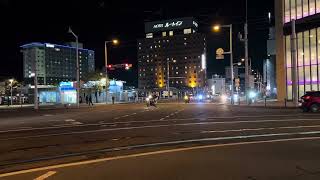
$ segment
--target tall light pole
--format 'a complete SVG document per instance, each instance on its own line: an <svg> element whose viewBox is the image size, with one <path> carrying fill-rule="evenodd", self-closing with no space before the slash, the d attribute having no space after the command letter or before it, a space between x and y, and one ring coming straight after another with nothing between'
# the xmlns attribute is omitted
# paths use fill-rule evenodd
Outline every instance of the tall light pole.
<svg viewBox="0 0 320 180"><path fill-rule="evenodd" d="M108 94L108 89L107 85L109 77L108 79L108 46L106 46L110 43L114 44L112 45L117 45L119 44L119 40L115 39L114 39L110 41L105 41L105 45L104 43L105 47L105 70L106 82L105 86L106 94L106 105L108 102L108 98L107 100L108 96L107 98Z"/></svg>
<svg viewBox="0 0 320 180"><path fill-rule="evenodd" d="M245 91L247 102L248 104L248 97L247 99L248 95L250 86L249 81L249 60L248 43L248 1L246 0L246 21L244 27L244 36L245 52Z"/></svg>
<svg viewBox="0 0 320 180"><path fill-rule="evenodd" d="M14 79L9 79L10 85L11 101L11 107L13 104L13 96L12 98L13 94L13 83Z"/></svg>
<svg viewBox="0 0 320 180"><path fill-rule="evenodd" d="M213 30L217 32L218 30L219 32L221 28L229 28L230 34L230 51L228 52L223 53L225 54L229 54L230 56L230 69L231 77L230 75L231 79L231 104L234 104L234 99L233 101L234 95L234 81L233 83L234 78L233 61L233 35L232 37L233 32L233 28L232 24L228 25L217 25L213 27Z"/></svg>
<svg viewBox="0 0 320 180"><path fill-rule="evenodd" d="M80 105L79 99L80 95L80 69L79 65L80 67L79 60L79 47L78 36L74 33L70 27L69 28L68 33L70 33L75 37L76 41L76 76L77 86L76 84L77 98L76 96L77 100L76 99L77 103L77 106L79 109Z"/></svg>

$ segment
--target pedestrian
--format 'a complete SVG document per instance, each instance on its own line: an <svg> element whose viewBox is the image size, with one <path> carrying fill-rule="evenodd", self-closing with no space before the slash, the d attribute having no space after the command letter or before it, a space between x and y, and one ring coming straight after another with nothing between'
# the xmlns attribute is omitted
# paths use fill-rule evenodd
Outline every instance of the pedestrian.
<svg viewBox="0 0 320 180"><path fill-rule="evenodd" d="M115 98L116 97L112 96L112 104L115 104Z"/></svg>
<svg viewBox="0 0 320 180"><path fill-rule="evenodd" d="M93 107L92 96L90 94L89 101L89 106L92 105Z"/></svg>
<svg viewBox="0 0 320 180"><path fill-rule="evenodd" d="M81 105L82 103L82 96L78 97L81 99L79 101Z"/></svg>
<svg viewBox="0 0 320 180"><path fill-rule="evenodd" d="M85 100L86 98L86 103L87 105L89 100L88 96L87 94Z"/></svg>

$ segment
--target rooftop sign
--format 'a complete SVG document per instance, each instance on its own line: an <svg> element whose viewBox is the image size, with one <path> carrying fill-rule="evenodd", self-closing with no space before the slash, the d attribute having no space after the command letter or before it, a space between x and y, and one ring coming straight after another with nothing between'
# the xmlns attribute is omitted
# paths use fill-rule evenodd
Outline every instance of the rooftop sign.
<svg viewBox="0 0 320 180"><path fill-rule="evenodd" d="M159 32L171 30L178 29L194 28L198 28L198 23L193 19L195 18L188 17L186 18L180 18L169 20L161 21L149 22L145 23L145 31L146 33Z"/></svg>

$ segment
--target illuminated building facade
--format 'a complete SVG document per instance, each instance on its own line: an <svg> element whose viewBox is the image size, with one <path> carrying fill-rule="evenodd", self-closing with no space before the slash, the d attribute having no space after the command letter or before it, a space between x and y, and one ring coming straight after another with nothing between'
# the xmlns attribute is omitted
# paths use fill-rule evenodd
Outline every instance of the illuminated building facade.
<svg viewBox="0 0 320 180"><path fill-rule="evenodd" d="M297 40L296 38L297 52L295 55L297 58L298 93L299 97L303 95L308 91L316 91L320 89L320 13L320 0L275 0L276 14L275 13L276 21L276 50L277 62L276 64L278 99L282 101L285 99L291 100L293 99L292 80L292 67L291 36L291 23L292 19L296 19L296 24Z"/></svg>
<svg viewBox="0 0 320 180"><path fill-rule="evenodd" d="M202 88L206 86L206 39L205 35L197 32L198 24L193 18L181 18L177 19L153 22L149 22L145 24L145 28L146 38L138 40L138 70L139 89L151 90L158 89L164 89L168 88L167 84L169 81L169 87L181 90L183 89Z"/></svg>
<svg viewBox="0 0 320 180"><path fill-rule="evenodd" d="M67 45L60 45L45 43L32 43L21 46L23 55L23 72L24 78L26 83L31 83L33 78L32 74L34 74L35 68L37 72L38 80L39 85L57 85L61 82L66 81L76 81L76 49L73 44ZM91 72L95 71L95 66L94 51L82 48L82 44L80 42L79 51L80 79L84 78Z"/></svg>

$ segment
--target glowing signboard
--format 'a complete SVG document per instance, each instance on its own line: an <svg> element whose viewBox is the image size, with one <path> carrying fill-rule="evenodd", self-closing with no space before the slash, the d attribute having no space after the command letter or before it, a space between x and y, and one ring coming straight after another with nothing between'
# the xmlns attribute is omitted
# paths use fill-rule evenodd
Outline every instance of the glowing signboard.
<svg viewBox="0 0 320 180"><path fill-rule="evenodd" d="M162 21L148 22L145 25L145 32L148 33L158 32L171 30L178 29L197 28L198 28L198 23L193 19L195 18L188 17L186 18L181 18L169 20Z"/></svg>

